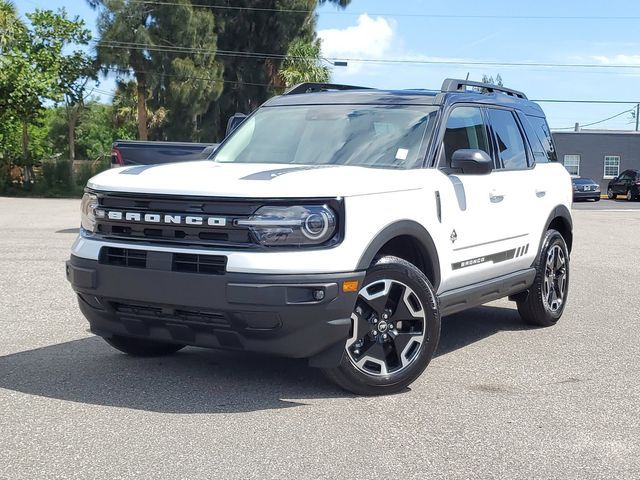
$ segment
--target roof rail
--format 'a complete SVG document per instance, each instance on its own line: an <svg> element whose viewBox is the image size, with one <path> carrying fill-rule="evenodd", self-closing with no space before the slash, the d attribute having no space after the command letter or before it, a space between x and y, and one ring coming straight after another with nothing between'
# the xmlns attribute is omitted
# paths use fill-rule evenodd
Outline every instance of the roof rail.
<svg viewBox="0 0 640 480"><path fill-rule="evenodd" d="M288 95L318 92L332 90L348 90L369 89L369 87L326 83L306 82L295 85L283 93L284 95Z"/></svg>
<svg viewBox="0 0 640 480"><path fill-rule="evenodd" d="M526 100L527 98L525 94L519 91L492 84L458 79L446 79L443 83L441 89L442 92L466 91L466 87L476 87L488 93L498 92Z"/></svg>

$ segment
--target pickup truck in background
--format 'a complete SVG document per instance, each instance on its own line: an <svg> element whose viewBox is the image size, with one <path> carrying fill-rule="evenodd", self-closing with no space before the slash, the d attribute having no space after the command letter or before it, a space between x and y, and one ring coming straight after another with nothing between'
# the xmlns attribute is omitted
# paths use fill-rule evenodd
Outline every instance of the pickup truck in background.
<svg viewBox="0 0 640 480"><path fill-rule="evenodd" d="M118 140L112 145L111 158L111 168L136 165L148 165L181 162L202 160L208 158L220 144L213 143L170 142L157 141ZM225 137L241 124L248 115L237 113L229 118Z"/></svg>
<svg viewBox="0 0 640 480"><path fill-rule="evenodd" d="M111 154L111 167L118 167L136 165L148 165L200 160L205 159L214 151L218 144L179 142L145 141L119 140L113 143Z"/></svg>

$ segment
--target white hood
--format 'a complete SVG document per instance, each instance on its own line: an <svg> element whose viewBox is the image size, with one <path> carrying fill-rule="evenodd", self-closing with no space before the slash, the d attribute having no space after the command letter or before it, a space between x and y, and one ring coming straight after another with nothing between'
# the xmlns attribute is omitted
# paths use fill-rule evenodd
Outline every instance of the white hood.
<svg viewBox="0 0 640 480"><path fill-rule="evenodd" d="M314 166L275 164L225 164L208 161L203 161L117 168L106 171L89 180L88 187L100 191L205 196L270 198L341 197L415 189L420 188L419 175L415 175L415 170L394 170L347 166Z"/></svg>

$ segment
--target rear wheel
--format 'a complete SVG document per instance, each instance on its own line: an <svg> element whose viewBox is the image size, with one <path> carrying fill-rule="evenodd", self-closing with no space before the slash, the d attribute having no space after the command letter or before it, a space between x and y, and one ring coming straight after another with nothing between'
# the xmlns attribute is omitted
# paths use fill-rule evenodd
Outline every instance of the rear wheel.
<svg viewBox="0 0 640 480"><path fill-rule="evenodd" d="M539 326L552 326L558 321L562 314L566 304L569 281L569 255L565 240L557 230L549 230L546 234L537 263L534 283L527 294L517 301L518 310L522 318L528 323Z"/></svg>
<svg viewBox="0 0 640 480"><path fill-rule="evenodd" d="M415 266L398 257L386 256L377 260L368 271L358 297L352 317L352 328L350 336L345 345L345 352L342 362L338 367L324 370L325 374L342 388L361 395L379 395L395 393L407 387L424 371L434 354L440 335L440 319L435 292L426 276Z"/></svg>
<svg viewBox="0 0 640 480"><path fill-rule="evenodd" d="M174 353L185 347L185 345L168 343L136 338L120 336L104 337L104 339L107 343L121 352L134 356L146 357L163 356L169 355Z"/></svg>

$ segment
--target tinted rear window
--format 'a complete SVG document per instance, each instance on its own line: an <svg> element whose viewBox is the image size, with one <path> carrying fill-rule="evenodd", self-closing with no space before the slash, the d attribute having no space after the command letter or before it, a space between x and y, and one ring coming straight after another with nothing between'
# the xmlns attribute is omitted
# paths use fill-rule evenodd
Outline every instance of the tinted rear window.
<svg viewBox="0 0 640 480"><path fill-rule="evenodd" d="M525 116L527 121L523 121L526 135L529 140L536 162L541 163L553 162L557 161L557 157L551 133L545 118L532 116Z"/></svg>

